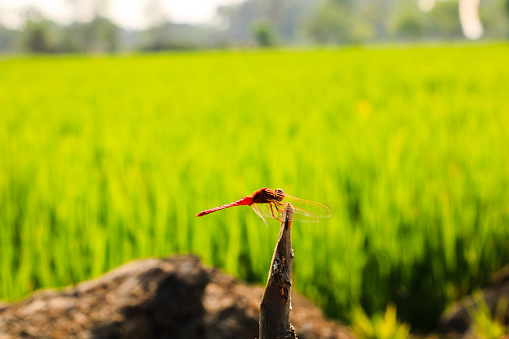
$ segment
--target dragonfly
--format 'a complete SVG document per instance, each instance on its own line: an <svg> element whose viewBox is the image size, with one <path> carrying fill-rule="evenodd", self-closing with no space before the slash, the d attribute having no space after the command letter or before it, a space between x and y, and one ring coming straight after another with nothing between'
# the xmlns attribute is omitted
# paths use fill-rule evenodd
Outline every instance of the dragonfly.
<svg viewBox="0 0 509 339"><path fill-rule="evenodd" d="M294 197L286 194L283 190L279 188L275 190L268 188L261 188L253 193L238 200L231 203L205 210L197 214L196 217L200 217L224 209L237 206L251 206L254 211L264 222L268 227L268 223L263 216L281 221L284 204L288 202L292 204L294 208L294 213L292 221L306 222L310 222L314 223L319 222L319 218L323 218L330 217L332 213L328 206L315 202Z"/></svg>

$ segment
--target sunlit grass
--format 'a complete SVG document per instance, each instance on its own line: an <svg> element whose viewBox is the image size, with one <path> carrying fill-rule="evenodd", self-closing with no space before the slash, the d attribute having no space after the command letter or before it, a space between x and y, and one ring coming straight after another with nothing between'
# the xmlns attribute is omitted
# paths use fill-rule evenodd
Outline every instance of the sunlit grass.
<svg viewBox="0 0 509 339"><path fill-rule="evenodd" d="M277 221L267 228L249 207L222 211L198 219L193 216L201 210L236 200L262 187L282 188L289 194L330 205L334 216L317 224L294 224L293 233L295 287L325 308L329 315L349 320L353 309L360 304L369 312L382 311L389 300L395 304L403 320L419 326L430 326L448 302L485 282L490 273L508 261L509 175L509 85L509 45L479 47L317 51L228 52L106 58L49 58L0 61L0 298L16 299L39 287L61 286L87 279L134 258L192 251L208 262L250 281L264 282L278 231Z"/></svg>
<svg viewBox="0 0 509 339"><path fill-rule="evenodd" d="M374 314L371 320L360 307L353 311L352 331L353 331L357 338L374 339L405 339L409 338L410 329L408 325L400 323L397 318L397 311L395 306L389 304L386 309L384 314Z"/></svg>
<svg viewBox="0 0 509 339"><path fill-rule="evenodd" d="M493 315L483 296L482 291L475 291L473 298L476 304L467 306L467 310L473 323L469 326L471 331L476 338L485 339L494 339L501 338L507 333L505 324L504 323L504 319L507 312L508 302L504 296L500 298L493 313Z"/></svg>

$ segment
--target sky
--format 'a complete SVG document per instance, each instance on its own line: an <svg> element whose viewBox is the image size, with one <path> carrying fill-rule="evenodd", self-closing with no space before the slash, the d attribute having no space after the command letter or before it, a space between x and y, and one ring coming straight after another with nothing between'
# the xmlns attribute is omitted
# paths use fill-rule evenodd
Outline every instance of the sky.
<svg viewBox="0 0 509 339"><path fill-rule="evenodd" d="M19 27L22 21L20 15L23 9L32 6L38 8L47 16L53 20L62 23L70 23L76 10L71 4L72 0L0 0L0 21L4 24L12 28ZM216 8L218 5L238 3L243 0L160 0L160 3L164 6L165 14L171 21L182 23L204 23L211 22L215 19ZM108 0L107 12L110 18L122 27L134 29L145 28L147 23L144 17L148 1L146 0ZM79 11L82 16L90 15L93 2L92 0L81 0L84 6Z"/></svg>

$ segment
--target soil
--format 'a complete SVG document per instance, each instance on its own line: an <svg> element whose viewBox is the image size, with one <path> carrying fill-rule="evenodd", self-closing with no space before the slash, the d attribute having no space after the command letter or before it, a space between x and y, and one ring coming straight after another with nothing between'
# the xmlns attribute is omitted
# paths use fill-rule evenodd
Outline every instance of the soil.
<svg viewBox="0 0 509 339"><path fill-rule="evenodd" d="M0 339L15 338L97 338L184 338L188 339L199 338L213 339L228 338L254 338L258 336L259 305L263 292L263 287L246 285L216 269L204 267L196 256L176 256L163 259L150 259L131 262L107 273L102 277L60 290L45 290L36 292L20 302L0 305ZM300 339L335 338L354 338L347 329L336 322L325 319L320 310L308 300L293 291L291 298L291 321Z"/></svg>

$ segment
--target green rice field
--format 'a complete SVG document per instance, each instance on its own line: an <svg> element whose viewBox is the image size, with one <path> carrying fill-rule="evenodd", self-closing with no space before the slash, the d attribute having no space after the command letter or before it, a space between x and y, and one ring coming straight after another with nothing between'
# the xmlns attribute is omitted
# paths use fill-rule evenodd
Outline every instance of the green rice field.
<svg viewBox="0 0 509 339"><path fill-rule="evenodd" d="M272 220L267 228L249 207L238 207L196 218L199 211L239 199L262 187L282 188L289 194L329 205L334 215L317 224L297 223L293 224L294 287L322 307L330 317L349 322L354 309L360 305L369 313L379 312L390 302L396 304L399 317L416 328L430 328L450 302L488 283L492 273L509 262L509 44L494 45L351 48L328 50L202 52L154 55L20 58L0 60L0 299L14 301L39 288L64 286L98 276L110 269L136 258L193 252L206 262L251 283L265 283L280 224Z"/></svg>

